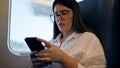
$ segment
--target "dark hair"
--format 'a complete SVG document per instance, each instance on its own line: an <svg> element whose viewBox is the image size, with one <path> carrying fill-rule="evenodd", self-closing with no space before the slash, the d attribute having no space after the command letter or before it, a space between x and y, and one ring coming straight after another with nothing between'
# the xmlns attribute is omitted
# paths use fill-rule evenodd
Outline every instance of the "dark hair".
<svg viewBox="0 0 120 68"><path fill-rule="evenodd" d="M80 5L74 0L56 0L53 2L52 9L54 13L54 9L56 5L56 4L60 4L65 6L69 8L73 11L73 22L72 26L75 31L79 33L82 33L86 31L92 31L86 27L83 22L80 12ZM56 21L54 21L54 34L53 38L57 38L55 37L60 33L61 33L57 26Z"/></svg>

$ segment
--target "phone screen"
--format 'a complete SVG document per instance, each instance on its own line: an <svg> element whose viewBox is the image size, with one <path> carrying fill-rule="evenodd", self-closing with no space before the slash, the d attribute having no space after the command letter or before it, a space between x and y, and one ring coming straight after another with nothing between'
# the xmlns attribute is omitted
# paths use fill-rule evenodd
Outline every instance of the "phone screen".
<svg viewBox="0 0 120 68"><path fill-rule="evenodd" d="M44 47L41 42L36 39L36 37L27 37L26 36L25 41L27 44L31 51L39 51L44 49Z"/></svg>

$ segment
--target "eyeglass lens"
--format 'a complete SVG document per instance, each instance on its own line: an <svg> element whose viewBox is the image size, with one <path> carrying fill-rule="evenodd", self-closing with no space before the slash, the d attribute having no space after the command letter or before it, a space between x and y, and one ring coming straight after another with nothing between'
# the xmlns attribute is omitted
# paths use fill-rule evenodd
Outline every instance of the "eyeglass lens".
<svg viewBox="0 0 120 68"><path fill-rule="evenodd" d="M53 22L54 20L54 16L56 21L57 20L59 16L63 19L66 19L67 18L69 14L69 10L63 10L59 12L55 12L53 13L55 14L51 15L50 16L52 20Z"/></svg>

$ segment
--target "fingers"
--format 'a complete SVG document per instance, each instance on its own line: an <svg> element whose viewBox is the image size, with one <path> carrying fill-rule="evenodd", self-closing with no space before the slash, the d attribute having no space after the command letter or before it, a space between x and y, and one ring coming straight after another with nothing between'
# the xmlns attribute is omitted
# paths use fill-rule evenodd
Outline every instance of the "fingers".
<svg viewBox="0 0 120 68"><path fill-rule="evenodd" d="M30 57L32 58L36 58L35 54L37 54L37 51L32 51L34 52L30 53Z"/></svg>
<svg viewBox="0 0 120 68"><path fill-rule="evenodd" d="M48 62L52 61L51 58L51 57L50 53L45 52L43 53L39 53L34 55L37 56L37 60L43 61L44 62Z"/></svg>
<svg viewBox="0 0 120 68"><path fill-rule="evenodd" d="M45 58L37 58L37 60L39 60L43 62L51 62L52 61L51 58L47 57L43 57Z"/></svg>
<svg viewBox="0 0 120 68"><path fill-rule="evenodd" d="M40 54L35 54L35 56L40 57L50 57L50 54L48 53L38 53Z"/></svg>
<svg viewBox="0 0 120 68"><path fill-rule="evenodd" d="M51 58L50 58L46 56L50 56L46 54L42 55L44 54L37 56L37 57L32 59L32 62L35 67L38 66L45 66L49 64L51 64ZM44 57L43 58L43 56L44 56Z"/></svg>
<svg viewBox="0 0 120 68"><path fill-rule="evenodd" d="M33 51L29 54L32 55L33 55L37 53L37 51Z"/></svg>
<svg viewBox="0 0 120 68"><path fill-rule="evenodd" d="M34 51L30 54L30 55L32 59L33 62L37 62L39 60L40 61L44 61L40 59L37 58L51 58L51 56L49 52L49 50L43 50L38 52ZM47 61L51 61L49 60L44 60Z"/></svg>
<svg viewBox="0 0 120 68"><path fill-rule="evenodd" d="M33 58L31 59L32 63L37 63L42 62L36 58Z"/></svg>
<svg viewBox="0 0 120 68"><path fill-rule="evenodd" d="M50 56L47 51L48 50L43 50L39 52L35 51L34 50L31 54L30 52L31 60L32 62L35 67L36 68L40 68L41 67L42 68L47 65L52 63L50 61L52 60L48 57Z"/></svg>
<svg viewBox="0 0 120 68"><path fill-rule="evenodd" d="M36 38L37 40L42 42L45 43L45 47L49 48L50 47L53 45L49 42L45 40L40 38Z"/></svg>
<svg viewBox="0 0 120 68"><path fill-rule="evenodd" d="M47 60L45 61L39 59L41 58L37 56L33 58L31 58L31 60L33 64L36 68L38 67L42 67L46 66L49 62Z"/></svg>

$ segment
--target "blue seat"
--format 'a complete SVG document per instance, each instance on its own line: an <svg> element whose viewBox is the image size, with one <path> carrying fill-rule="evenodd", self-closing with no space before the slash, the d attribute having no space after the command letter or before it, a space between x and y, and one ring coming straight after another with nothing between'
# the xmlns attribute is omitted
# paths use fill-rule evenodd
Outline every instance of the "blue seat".
<svg viewBox="0 0 120 68"><path fill-rule="evenodd" d="M109 48L107 50L109 51L105 54L107 54L108 61L107 68L120 68L120 63L119 65L120 59L120 36L119 38L120 34L119 30L120 28L119 24L120 22L120 0L114 0L114 2L111 14L110 21L111 26L110 27L108 38L107 41L108 39L106 47Z"/></svg>
<svg viewBox="0 0 120 68"><path fill-rule="evenodd" d="M118 63L120 63L119 59L120 59L119 53L120 49L120 42L119 37L120 33L118 33L120 28L120 26L117 25L120 23L120 0L85 0L79 3L80 4L81 14L82 14L84 23L91 29L93 30L100 40L103 45L104 50L107 61L107 68L120 68L120 64Z"/></svg>

